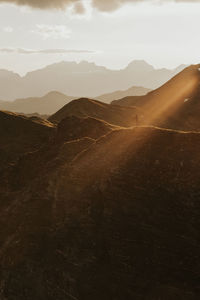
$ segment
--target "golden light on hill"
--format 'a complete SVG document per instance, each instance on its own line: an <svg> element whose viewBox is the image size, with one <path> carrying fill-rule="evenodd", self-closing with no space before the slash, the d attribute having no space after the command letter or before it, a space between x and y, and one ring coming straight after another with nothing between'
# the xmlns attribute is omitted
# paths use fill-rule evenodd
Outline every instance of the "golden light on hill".
<svg viewBox="0 0 200 300"><path fill-rule="evenodd" d="M181 108L184 103L185 99L191 98L196 92L200 82L200 74L199 70L200 64L194 65L187 68L177 75L167 83L155 92L152 92L152 96L150 97L149 101L143 108L144 111L146 115L145 125L153 125L156 121L163 122Z"/></svg>
<svg viewBox="0 0 200 300"><path fill-rule="evenodd" d="M85 188L89 187L94 177L103 177L106 182L106 174L108 174L112 168L116 168L123 162L128 161L130 155L136 154L140 151L144 151L143 146L148 140L153 139L154 127L159 123L165 123L165 121L176 113L185 104L184 100L192 97L196 92L199 86L200 78L199 65L195 65L187 68L160 88L148 94L149 100L146 105L142 108L144 112L144 120L139 120L139 126L135 126L135 118L137 111L133 115L133 127L129 129L114 129L104 137L102 137L87 150L80 154L75 158L74 165L72 172L73 176L81 170L90 170L82 183ZM93 149L95 149L95 157L93 161L91 161L90 151ZM173 132L174 130L164 129L165 130ZM149 125L152 129L147 131ZM104 169L104 175L100 174ZM111 151L112 157L110 154Z"/></svg>

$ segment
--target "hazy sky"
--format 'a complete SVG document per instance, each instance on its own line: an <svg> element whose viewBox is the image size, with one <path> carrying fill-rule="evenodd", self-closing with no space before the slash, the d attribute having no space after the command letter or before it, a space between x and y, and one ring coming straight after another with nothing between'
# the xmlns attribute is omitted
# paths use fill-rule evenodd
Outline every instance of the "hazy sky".
<svg viewBox="0 0 200 300"><path fill-rule="evenodd" d="M81 1L75 0L10 0L0 1L0 69L4 68L18 72L22 74L30 70L42 67L49 64L63 60L77 61L84 60L92 61L110 68L122 68L135 59L143 59L157 67L164 67L173 68L180 64L199 63L200 53L200 40L199 36L200 20L200 1L175 1L165 0L155 1L147 0L143 2L138 0L93 0L93 7L88 0L84 1L84 8ZM15 2L20 3L31 3L36 8L12 4ZM69 6L64 8L63 4L76 3L75 7ZM63 7L58 9L52 8L56 4ZM42 2L43 9L37 8Z"/></svg>

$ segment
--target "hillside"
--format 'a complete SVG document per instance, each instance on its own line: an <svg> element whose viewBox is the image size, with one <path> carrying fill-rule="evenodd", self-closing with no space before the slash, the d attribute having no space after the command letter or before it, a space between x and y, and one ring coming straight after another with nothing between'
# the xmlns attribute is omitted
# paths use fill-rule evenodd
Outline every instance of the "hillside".
<svg viewBox="0 0 200 300"><path fill-rule="evenodd" d="M55 123L59 123L63 119L69 116L74 116L82 118L90 117L106 121L108 123L119 126L123 126L127 127L130 126L135 125L136 121L136 115L143 115L139 109L132 107L131 108L127 107L122 107L115 105L110 105L96 100L85 98L79 98L81 99L74 100L65 106L60 110L53 115L49 117L49 121Z"/></svg>
<svg viewBox="0 0 200 300"><path fill-rule="evenodd" d="M97 97L96 96L96 100L98 100L104 102L109 103L115 100L117 100L130 96L140 96L145 95L151 91L150 89L145 88L141 87L137 87L133 86L127 90L120 91L116 91L112 93L101 95Z"/></svg>
<svg viewBox="0 0 200 300"><path fill-rule="evenodd" d="M161 87L151 92L144 96L128 97L112 102L113 105L126 106L132 106L140 108L144 112L145 118L141 120L142 124L147 124L165 127L165 128L169 128L181 130L200 130L200 120L198 115L199 107L199 80L200 78L199 65L193 65L186 68Z"/></svg>
<svg viewBox="0 0 200 300"><path fill-rule="evenodd" d="M42 97L35 97L20 99L18 99L12 102L8 102L0 101L0 109L4 110L8 110L14 112L22 113L27 114L32 114L37 113L43 115L50 115L54 113L62 107L67 103L74 99L74 97L67 96L58 92L54 91L49 93Z"/></svg>
<svg viewBox="0 0 200 300"><path fill-rule="evenodd" d="M105 94L114 92L119 89L124 90L128 89L133 86L143 86L149 89L154 89L160 86L179 72L184 67L182 66L173 70L161 69L156 69L144 61L137 60L131 62L128 66L120 70L113 70L85 61L79 63L63 61L63 62L53 64L39 70L32 71L21 77L17 74L4 70L0 70L0 99L5 100L13 100L17 98L40 97L54 90L67 95L71 95L79 97L90 97L95 98L103 93Z"/></svg>
<svg viewBox="0 0 200 300"><path fill-rule="evenodd" d="M60 122L65 117L73 115L79 117L91 117L103 120L111 124L128 127L138 125L142 126L147 125L151 125L178 130L193 131L200 131L200 121L198 113L199 109L199 82L200 78L199 65L193 65L186 68L181 72L175 76L165 84L159 88L143 96L137 96L127 97L123 99L113 101L110 105L99 101L86 98L77 99L64 106L63 108L49 118L50 121L56 123Z"/></svg>
<svg viewBox="0 0 200 300"><path fill-rule="evenodd" d="M0 111L0 138L1 142L0 147L0 169L7 167L7 165L16 161L19 157L28 152L37 150L43 144L48 141L51 136L55 130L55 126L49 122L38 118L28 118L21 115L16 114L4 111Z"/></svg>
<svg viewBox="0 0 200 300"><path fill-rule="evenodd" d="M198 111L199 107L199 65L187 68L160 88L138 99L133 106L110 105L93 99L83 98L74 100L64 106L47 120L34 116L30 118L11 112L0 112L1 159L0 164L0 197L1 201L0 216L0 261L0 299L4 300L64 300L68 299L83 300L125 300L156 300L160 299L167 300L196 300L200 298L199 279L200 258L199 243L200 212L199 195L200 158L199 153L200 139ZM181 130L160 128L151 124L160 124L164 127L180 127ZM188 130L195 127L197 131Z"/></svg>
<svg viewBox="0 0 200 300"><path fill-rule="evenodd" d="M48 143L48 152L43 149L28 156L11 170L7 178L7 184L1 185L0 194L2 206L0 212L0 225L5 230L0 232L1 245L0 249L1 279L4 283L0 291L1 298L13 299L12 295L21 300L50 299L85 299L90 300L114 299L119 300L130 299L199 299L199 202L199 167L200 159L198 151L200 144L200 134L161 129L153 127L141 127L129 129L115 129L97 140L84 138L59 144ZM29 176L23 177L26 170L30 170ZM18 183L13 188L13 182ZM6 225L9 218L9 227Z"/></svg>
<svg viewBox="0 0 200 300"><path fill-rule="evenodd" d="M86 137L89 138L93 139L97 139L107 134L114 129L119 128L106 122L102 120L98 120L90 117L82 118L75 116L68 116L59 123L57 129L57 137L56 141L59 142L64 140L66 141L75 140Z"/></svg>

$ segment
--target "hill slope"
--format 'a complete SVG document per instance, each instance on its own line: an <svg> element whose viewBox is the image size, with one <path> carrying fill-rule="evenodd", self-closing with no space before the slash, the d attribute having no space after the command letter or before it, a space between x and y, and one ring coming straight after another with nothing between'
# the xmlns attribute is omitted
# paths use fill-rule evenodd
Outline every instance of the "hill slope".
<svg viewBox="0 0 200 300"><path fill-rule="evenodd" d="M73 101L66 105L47 121L36 118L29 118L6 112L0 112L0 131L3 166L9 164L9 168L0 171L0 299L11 300L64 300L68 299L83 300L125 300L156 300L160 299L167 300L196 300L200 298L199 279L200 262L199 239L200 217L200 191L199 187L200 167L200 132L173 130L144 125L156 123L173 126L189 127L188 108L191 117L198 121L199 93L199 65L188 68L160 89L147 95L141 108L110 105L95 100L83 98ZM145 114L142 126L126 128L119 127L132 125ZM195 105L190 106L193 100ZM175 124L175 115L178 123Z"/></svg>
<svg viewBox="0 0 200 300"><path fill-rule="evenodd" d="M75 116L83 118L86 117L90 117L102 120L114 125L127 127L133 125L135 125L136 115L142 114L139 109L133 107L129 108L106 104L99 101L86 98L79 98L81 99L74 100L65 106L60 110L48 119L52 122L59 123L63 119L69 116Z"/></svg>
<svg viewBox="0 0 200 300"><path fill-rule="evenodd" d="M0 138L1 142L0 147L0 169L6 167L7 164L15 162L19 157L28 152L36 150L50 138L53 133L55 129L54 125L47 121L42 120L38 118L28 118L23 116L8 112L4 111L0 111Z"/></svg>
<svg viewBox="0 0 200 300"><path fill-rule="evenodd" d="M187 133L150 127L113 130L105 136L95 141L75 140L63 144L66 152L55 151L51 153L51 157L47 157L47 150L36 153L23 164L12 171L7 183L0 188L1 197L0 224L4 231L0 231L1 279L4 283L0 291L1 298L12 299L14 294L16 300L55 299L86 299L91 300L114 299L119 300L130 299L199 299L199 214L200 210L199 201L199 162L200 133ZM17 180L22 177L27 167L31 170L33 166L37 175L29 180L19 182L14 191L9 182L11 177ZM74 148L76 155L68 159ZM49 151L55 146L48 144Z"/></svg>
<svg viewBox="0 0 200 300"><path fill-rule="evenodd" d="M57 129L57 141L70 140L76 140L81 138L88 137L92 139L97 139L104 135L105 135L117 127L114 126L105 122L105 121L95 119L90 117L82 118L75 116L68 116L59 123Z"/></svg>
<svg viewBox="0 0 200 300"><path fill-rule="evenodd" d="M198 115L199 107L199 101L198 101L200 93L199 90L199 84L200 74L199 69L200 65L193 65L188 67L178 74L165 84L159 88L151 92L144 96L130 97L111 102L115 105L130 106L138 107L142 109L145 115L145 124L151 124L179 130L200 130L200 120Z"/></svg>

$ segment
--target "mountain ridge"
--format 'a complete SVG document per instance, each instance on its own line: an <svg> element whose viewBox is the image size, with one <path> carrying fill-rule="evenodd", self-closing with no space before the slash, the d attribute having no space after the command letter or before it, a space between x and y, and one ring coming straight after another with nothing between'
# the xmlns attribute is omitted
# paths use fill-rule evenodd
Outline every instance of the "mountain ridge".
<svg viewBox="0 0 200 300"><path fill-rule="evenodd" d="M129 107L122 107L108 104L101 102L97 100L85 98L79 98L81 99L76 99L67 104L54 114L48 118L49 121L56 124L60 122L67 117L71 116L75 116L81 118L90 117L105 121L116 126L122 126L128 127L133 125L136 121L136 115L142 115L142 111L137 108L133 107L127 108Z"/></svg>
<svg viewBox="0 0 200 300"><path fill-rule="evenodd" d="M55 90L68 95L74 95L78 97L96 97L103 93L111 93L118 89L124 90L129 88L134 85L141 86L152 89L157 88L176 74L178 69L170 70L156 69L144 61L132 61L126 68L119 70L110 70L105 67L84 61L79 63L66 61L50 65L38 70L32 71L21 77L10 71L5 71L5 76L3 76L4 72L1 72L0 93L0 99L11 100L18 98L39 97L47 93L51 90ZM12 84L12 90L7 88ZM8 74L12 75L9 81ZM38 89L34 89L36 85Z"/></svg>
<svg viewBox="0 0 200 300"><path fill-rule="evenodd" d="M0 101L0 109L7 110L19 113L30 114L32 114L37 113L43 115L50 115L54 113L61 108L66 104L76 98L74 97L65 95L57 91L50 91L50 92L41 97L33 97L18 99L12 102L8 101Z"/></svg>
<svg viewBox="0 0 200 300"><path fill-rule="evenodd" d="M200 124L198 115L200 91L199 86L200 74L199 70L200 64L195 65L191 65L176 75L166 83L157 89L150 92L144 96L126 97L122 99L114 101L110 104L122 106L132 106L140 108L143 112L145 116L144 119L146 123L150 122L149 125L156 125L167 128L188 130L200 130Z"/></svg>
<svg viewBox="0 0 200 300"><path fill-rule="evenodd" d="M138 87L134 86L126 90L118 90L112 93L104 94L94 98L101 101L102 101L106 103L111 103L112 101L121 99L126 96L139 96L144 95L150 92L152 90L142 87Z"/></svg>

